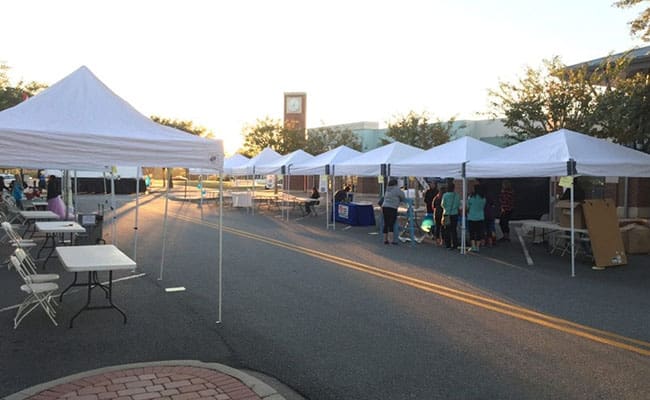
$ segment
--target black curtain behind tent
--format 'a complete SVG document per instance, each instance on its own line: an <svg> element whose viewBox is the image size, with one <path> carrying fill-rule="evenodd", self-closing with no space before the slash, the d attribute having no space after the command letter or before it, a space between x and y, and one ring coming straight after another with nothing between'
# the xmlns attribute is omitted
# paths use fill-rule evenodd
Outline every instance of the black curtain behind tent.
<svg viewBox="0 0 650 400"><path fill-rule="evenodd" d="M549 178L507 178L512 184L514 195L514 208L512 216L512 220L528 219L538 219L544 214L549 213ZM498 201L498 195L501 189L501 184L505 179L479 179L480 184L486 189L486 195Z"/></svg>
<svg viewBox="0 0 650 400"><path fill-rule="evenodd" d="M106 187L107 193L111 193L111 186L110 179L105 180L101 177L95 178L77 178L77 185L79 193L103 194ZM136 178L121 178L115 180L115 194L132 194L136 192ZM143 177L140 181L140 192L144 193L146 189ZM58 184L61 185L60 178L57 178Z"/></svg>

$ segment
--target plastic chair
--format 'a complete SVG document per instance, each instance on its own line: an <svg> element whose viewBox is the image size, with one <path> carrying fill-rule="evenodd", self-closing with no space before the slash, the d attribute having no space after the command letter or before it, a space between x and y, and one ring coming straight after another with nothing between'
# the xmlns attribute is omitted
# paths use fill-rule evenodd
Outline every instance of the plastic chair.
<svg viewBox="0 0 650 400"><path fill-rule="evenodd" d="M56 313L54 306L56 303L54 299L54 292L58 290L59 286L55 282L33 283L24 272L19 261L15 256L10 256L10 262L19 273L25 283L19 288L28 295L19 306L17 313L14 319L14 329L16 329L23 319L33 311L40 306L48 316L55 326L59 326L55 319Z"/></svg>
<svg viewBox="0 0 650 400"><path fill-rule="evenodd" d="M17 248L14 252L14 256L18 259L25 275L28 276L29 280L34 283L38 283L54 281L58 280L60 278L59 274L53 273L43 274L37 272L36 264L32 257L21 248Z"/></svg>
<svg viewBox="0 0 650 400"><path fill-rule="evenodd" d="M32 248L38 245L34 240L28 239L24 239L17 234L13 227L9 222L6 221L1 223L2 228L4 229L10 241L14 246L22 248Z"/></svg>

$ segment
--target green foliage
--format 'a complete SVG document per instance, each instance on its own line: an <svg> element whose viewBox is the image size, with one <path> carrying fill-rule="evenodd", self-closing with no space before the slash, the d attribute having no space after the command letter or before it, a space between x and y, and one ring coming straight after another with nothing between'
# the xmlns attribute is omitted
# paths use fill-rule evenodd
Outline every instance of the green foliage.
<svg viewBox="0 0 650 400"><path fill-rule="evenodd" d="M26 83L21 81L15 86L12 87L8 76L9 66L3 63L0 63L0 111L14 106L22 102L28 97L32 97L43 89L48 87L47 85L33 81Z"/></svg>
<svg viewBox="0 0 650 400"><path fill-rule="evenodd" d="M308 136L305 148L305 151L314 155L320 154L343 145L356 150L361 151L362 146L361 141L350 129L333 127L321 127L323 128L310 129L308 132Z"/></svg>
<svg viewBox="0 0 650 400"><path fill-rule="evenodd" d="M280 120L273 119L267 116L263 119L258 119L255 125L246 126L243 131L244 141L243 147L238 152L248 157L254 156L263 150L264 148L269 147L281 154L286 154L305 147L306 142L303 131L297 130L290 130L285 128Z"/></svg>
<svg viewBox="0 0 650 400"><path fill-rule="evenodd" d="M522 141L563 128L585 133L594 133L602 116L598 113L598 102L603 93L612 90L612 84L618 80L626 64L624 59L607 63L593 71L588 71L587 67L568 70L557 57L550 60L543 60L543 67L539 69L527 68L524 77L519 79L514 83L500 81L498 89L489 91L491 117L503 119L504 125L513 131L515 135L506 135L517 141Z"/></svg>
<svg viewBox="0 0 650 400"><path fill-rule="evenodd" d="M510 138L521 141L563 128L608 139L650 153L650 119L647 114L650 107L650 81L647 75L626 76L625 71L630 62L626 56L616 59L608 58L599 66L590 71L586 66L575 69L568 69L556 58L544 62L544 69L536 70L528 67L524 77L513 83L501 82L498 89L489 91L492 117L502 117L505 125L516 134Z"/></svg>
<svg viewBox="0 0 650 400"><path fill-rule="evenodd" d="M402 143L407 144L424 149L429 149L438 145L448 142L451 135L451 128L456 118L452 118L448 121L444 122L439 119L435 122L431 122L429 115L425 112L418 114L411 110L406 116L397 116L394 121L389 122L387 136ZM382 143L387 144L393 141L384 139Z"/></svg>
<svg viewBox="0 0 650 400"><path fill-rule="evenodd" d="M632 21L629 22L631 35L636 36L640 36L643 41L650 41L650 6L640 13L638 17ZM649 0L619 0L621 1L616 1L613 5L619 8L630 8L637 5Z"/></svg>
<svg viewBox="0 0 650 400"><path fill-rule="evenodd" d="M203 137L210 138L214 136L213 132L202 126L194 125L193 121L186 120L182 120L170 119L152 115L150 118L155 122L167 126L172 127L179 130L198 136Z"/></svg>
<svg viewBox="0 0 650 400"><path fill-rule="evenodd" d="M599 117L599 125L593 134L605 138L612 138L615 142L629 146L650 154L650 116L648 112L650 108L650 78L646 75L636 74L638 75L619 80L615 89L608 90L600 96L597 111Z"/></svg>

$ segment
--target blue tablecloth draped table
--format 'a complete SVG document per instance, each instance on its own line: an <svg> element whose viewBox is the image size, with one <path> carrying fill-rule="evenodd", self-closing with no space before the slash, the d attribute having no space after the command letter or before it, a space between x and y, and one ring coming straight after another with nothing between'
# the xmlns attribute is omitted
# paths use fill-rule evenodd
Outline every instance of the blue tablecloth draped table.
<svg viewBox="0 0 650 400"><path fill-rule="evenodd" d="M336 221L355 226L375 226L375 219L373 205L369 202L336 202L334 209L334 213Z"/></svg>

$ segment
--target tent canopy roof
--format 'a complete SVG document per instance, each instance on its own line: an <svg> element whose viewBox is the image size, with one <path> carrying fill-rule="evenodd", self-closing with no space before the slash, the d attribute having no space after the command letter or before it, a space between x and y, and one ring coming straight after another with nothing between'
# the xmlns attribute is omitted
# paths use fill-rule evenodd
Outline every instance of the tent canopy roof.
<svg viewBox="0 0 650 400"><path fill-rule="evenodd" d="M141 114L101 82L85 65L37 95L9 109L0 112L0 135L6 148L3 163L7 165L38 168L43 167L70 169L99 169L109 165L134 166L173 166L221 169L223 164L223 146L221 140L210 140L158 124ZM33 149L38 149L37 157L29 157L35 153Z"/></svg>
<svg viewBox="0 0 650 400"><path fill-rule="evenodd" d="M468 162L466 168L466 176L471 177L533 177L566 176L568 172L568 163L571 159L576 162L577 175L606 176L650 177L650 155L639 151L604 140L565 129L560 130L501 149L486 157Z"/></svg>
<svg viewBox="0 0 650 400"><path fill-rule="evenodd" d="M451 177L458 178L462 177L462 164L483 157L501 149L499 147L486 143L471 137L465 136L450 142L437 146L411 157L403 159L391 164L391 174L398 176L408 176Z"/></svg>
<svg viewBox="0 0 650 400"><path fill-rule="evenodd" d="M343 162L335 166L335 175L375 176L381 175L381 164L391 164L408 157L421 153L423 150L409 145L398 142L393 142L380 147Z"/></svg>
<svg viewBox="0 0 650 400"><path fill-rule="evenodd" d="M275 160L265 164L260 164L256 166L256 173L265 174L276 174L281 173L282 167L293 166L291 165L296 164L310 160L314 158L314 156L308 153L303 150L299 149L283 156ZM290 169L288 172L293 174L290 167Z"/></svg>
<svg viewBox="0 0 650 400"><path fill-rule="evenodd" d="M232 168L232 175L240 176L247 175L258 174L257 170L257 166L267 164L277 160L282 157L281 155L269 147L267 147L255 156L242 165L237 166Z"/></svg>
<svg viewBox="0 0 650 400"><path fill-rule="evenodd" d="M296 165L292 166L292 173L298 175L321 175L326 173L326 166L334 165L358 156L363 153L343 145L316 156L312 159Z"/></svg>

